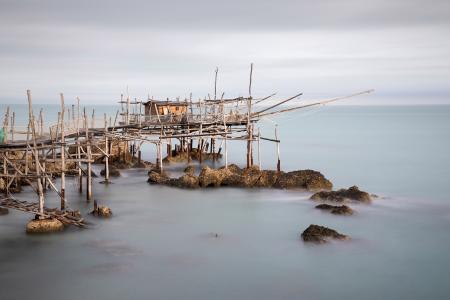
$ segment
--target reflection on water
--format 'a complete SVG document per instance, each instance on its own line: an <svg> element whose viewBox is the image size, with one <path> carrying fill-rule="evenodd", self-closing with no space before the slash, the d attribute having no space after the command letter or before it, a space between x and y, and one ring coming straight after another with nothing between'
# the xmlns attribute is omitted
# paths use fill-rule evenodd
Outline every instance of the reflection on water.
<svg viewBox="0 0 450 300"><path fill-rule="evenodd" d="M362 188L382 196L371 204L350 204L357 213L349 217L332 215L313 208L316 203L308 199L309 193L294 191L223 188L202 190L183 190L147 184L145 170L128 170L111 185L94 184L94 195L99 202L113 208L114 218L103 220L86 217L94 225L87 230L70 229L61 234L39 236L25 235L25 225L31 216L16 211L0 218L0 299L25 299L38 296L43 299L269 299L443 299L449 296L450 244L448 236L450 221L449 187L443 182L449 178L449 163L444 154L449 145L450 109L337 107L304 119L291 119L280 122L282 138L282 165L286 169L310 168L320 170L339 187L357 184ZM310 223L328 226L352 237L349 242L334 242L324 246L305 245L298 236ZM75 179L68 179L67 195L71 207L86 213L92 208L77 191ZM266 144L263 153L263 167L274 167L272 144ZM245 159L241 153L246 145L231 144L231 160L240 163ZM47 195L48 206L56 206L60 202L52 192ZM20 198L36 199L27 188ZM149 147L146 155L150 160L154 149ZM171 172L177 174L182 166L174 166ZM292 130L293 124L305 130ZM426 145L417 142L419 137Z"/></svg>

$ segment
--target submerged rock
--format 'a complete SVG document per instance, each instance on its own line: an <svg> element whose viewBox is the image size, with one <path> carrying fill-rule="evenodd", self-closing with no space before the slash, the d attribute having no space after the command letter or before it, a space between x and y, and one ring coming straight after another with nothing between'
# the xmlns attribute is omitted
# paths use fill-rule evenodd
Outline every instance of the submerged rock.
<svg viewBox="0 0 450 300"><path fill-rule="evenodd" d="M318 192L312 195L310 199L315 200L323 200L337 202L342 202L348 199L363 202L367 202L365 203L371 202L371 196L367 192L361 191L357 186L353 186L347 189L341 189L337 191L324 191Z"/></svg>
<svg viewBox="0 0 450 300"><path fill-rule="evenodd" d="M0 207L0 215L5 215L9 214L9 210L6 208Z"/></svg>
<svg viewBox="0 0 450 300"><path fill-rule="evenodd" d="M105 206L98 206L96 210L92 211L92 214L96 216L109 218L110 217L112 216L112 211L109 207Z"/></svg>
<svg viewBox="0 0 450 300"><path fill-rule="evenodd" d="M349 207L345 205L337 206L326 204L320 204L315 207L315 208L323 210L329 210L332 214L343 215L351 215L353 214L353 210Z"/></svg>
<svg viewBox="0 0 450 300"><path fill-rule="evenodd" d="M184 173L191 174L192 176L195 172L195 167L193 165L189 165L184 169Z"/></svg>
<svg viewBox="0 0 450 300"><path fill-rule="evenodd" d="M46 233L62 231L64 228L64 226L62 222L56 219L34 219L29 222L28 223L26 227L26 232L29 233Z"/></svg>
<svg viewBox="0 0 450 300"><path fill-rule="evenodd" d="M109 176L112 177L120 177L120 172L116 167L112 166L110 167L109 168ZM106 171L104 170L106 169L102 169L100 173L101 176L105 176Z"/></svg>
<svg viewBox="0 0 450 300"><path fill-rule="evenodd" d="M350 239L348 236L341 234L334 230L326 227L312 224L301 234L301 237L305 242L324 243L328 242L331 239L343 240L347 240Z"/></svg>

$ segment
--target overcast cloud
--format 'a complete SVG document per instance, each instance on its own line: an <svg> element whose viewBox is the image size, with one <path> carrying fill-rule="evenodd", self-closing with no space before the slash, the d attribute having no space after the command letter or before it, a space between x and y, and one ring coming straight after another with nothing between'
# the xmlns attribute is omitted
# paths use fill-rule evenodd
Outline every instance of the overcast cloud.
<svg viewBox="0 0 450 300"><path fill-rule="evenodd" d="M219 66L219 89L231 97L247 94L249 63L255 62L253 95L265 95L277 91L280 97L303 91L306 99L337 96L371 88L377 89L374 95L349 103L450 103L450 1L401 0L397 1L334 0L304 1L150 1L0 1L0 103L25 102L25 90L31 89L37 103L58 103L58 92L64 92L68 100L77 96L91 103L114 103L128 87L132 97L145 97L149 94L158 97L185 97L191 92L198 98L213 92L214 67Z"/></svg>

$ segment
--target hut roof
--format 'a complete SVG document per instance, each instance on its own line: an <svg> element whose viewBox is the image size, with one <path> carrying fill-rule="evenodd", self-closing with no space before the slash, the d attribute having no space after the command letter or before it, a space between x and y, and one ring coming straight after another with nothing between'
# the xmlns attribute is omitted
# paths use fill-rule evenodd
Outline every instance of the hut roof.
<svg viewBox="0 0 450 300"><path fill-rule="evenodd" d="M188 106L188 103L184 101L173 101L155 100L150 100L146 102L145 101L144 105L148 105L165 106Z"/></svg>

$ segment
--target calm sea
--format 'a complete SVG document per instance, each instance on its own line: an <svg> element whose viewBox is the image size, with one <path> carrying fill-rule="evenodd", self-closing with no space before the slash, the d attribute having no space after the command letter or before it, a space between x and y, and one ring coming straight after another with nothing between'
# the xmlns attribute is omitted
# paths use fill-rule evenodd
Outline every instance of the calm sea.
<svg viewBox="0 0 450 300"><path fill-rule="evenodd" d="M370 205L354 204L355 215L347 217L332 215L315 209L309 193L296 191L244 189L227 188L200 190L184 190L147 184L145 170L127 170L110 185L94 184L94 198L112 208L115 216L108 220L89 219L94 225L86 230L70 229L61 234L34 236L25 234L25 224L32 216L12 211L9 215L0 217L0 299L150 299L449 299L450 292L450 106L329 106L265 120L261 124L262 136L273 137L274 123L278 123L281 140L281 163L284 170L311 168L320 171L339 188L357 185L362 189L381 196ZM319 246L307 245L300 241L299 235L310 223L328 226L353 237L350 242L337 242ZM69 179L67 195L71 207L86 212L92 207L76 190L76 182ZM269 141L261 144L262 168L275 168L277 147ZM245 143L233 142L230 146L230 161L243 165L245 158ZM95 111L99 118L104 111L114 115L116 107L98 106ZM47 193L47 206L57 206L58 200L54 193ZM22 199L36 200L36 196L28 190L16 196ZM15 105L18 119L26 117L26 107ZM145 147L145 158L155 160L154 147ZM58 110L58 106L46 106L47 119ZM184 166L173 166L173 175Z"/></svg>

